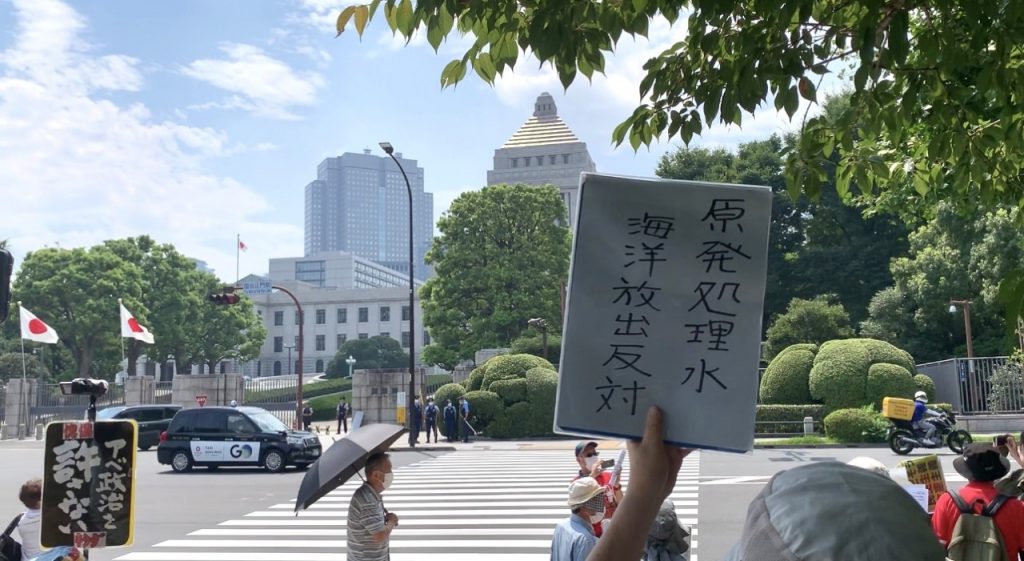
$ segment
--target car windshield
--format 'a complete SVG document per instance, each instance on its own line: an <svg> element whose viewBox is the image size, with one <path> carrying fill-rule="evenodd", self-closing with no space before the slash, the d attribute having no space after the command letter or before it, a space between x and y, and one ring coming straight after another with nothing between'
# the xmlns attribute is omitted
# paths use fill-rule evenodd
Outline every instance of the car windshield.
<svg viewBox="0 0 1024 561"><path fill-rule="evenodd" d="M119 413L125 409L124 407L110 407L97 411L96 416L96 420L101 420L112 419Z"/></svg>
<svg viewBox="0 0 1024 561"><path fill-rule="evenodd" d="M265 411L260 411L262 412L248 414L249 418L257 424L262 431L273 432L287 431L288 427L279 419L275 416Z"/></svg>

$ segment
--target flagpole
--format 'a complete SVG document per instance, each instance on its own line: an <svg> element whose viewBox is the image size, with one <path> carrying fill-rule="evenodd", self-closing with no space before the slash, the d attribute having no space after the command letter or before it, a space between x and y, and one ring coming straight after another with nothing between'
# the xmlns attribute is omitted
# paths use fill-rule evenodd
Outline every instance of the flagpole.
<svg viewBox="0 0 1024 561"><path fill-rule="evenodd" d="M126 360L124 340L123 333L120 339L121 345L122 359L125 363L125 375L127 376L128 365ZM118 298L119 306L119 317L121 317L120 307L124 305L121 298Z"/></svg>
<svg viewBox="0 0 1024 561"><path fill-rule="evenodd" d="M27 435L28 427L27 410L28 392L26 387L27 383L27 372L25 356L24 336L20 332L21 354L23 372L21 388L21 395L22 399L19 402L18 429L18 439L24 439ZM20 300L18 302L19 324L21 321L23 310Z"/></svg>
<svg viewBox="0 0 1024 561"><path fill-rule="evenodd" d="M236 235L236 284L240 278L239 275L240 249L240 244L241 246L240 237L240 233Z"/></svg>

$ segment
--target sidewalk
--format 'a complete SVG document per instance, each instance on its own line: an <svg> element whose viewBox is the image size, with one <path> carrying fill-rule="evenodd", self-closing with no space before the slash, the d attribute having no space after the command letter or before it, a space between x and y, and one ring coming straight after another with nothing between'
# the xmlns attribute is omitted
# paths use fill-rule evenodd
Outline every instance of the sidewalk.
<svg viewBox="0 0 1024 561"><path fill-rule="evenodd" d="M449 451L472 450L560 450L573 451L581 439L576 437L557 437L538 439L516 440L493 440L477 437L466 443L459 441L449 443L442 435L440 443L425 443L425 433L421 433L419 442L414 448L408 447L408 435L403 435L390 450L395 451ZM312 431L319 437L325 449L338 440L344 438L345 434L336 434L337 422L314 422L311 427ZM598 443L599 447L606 450L619 448L623 441L616 440L605 440L593 439Z"/></svg>

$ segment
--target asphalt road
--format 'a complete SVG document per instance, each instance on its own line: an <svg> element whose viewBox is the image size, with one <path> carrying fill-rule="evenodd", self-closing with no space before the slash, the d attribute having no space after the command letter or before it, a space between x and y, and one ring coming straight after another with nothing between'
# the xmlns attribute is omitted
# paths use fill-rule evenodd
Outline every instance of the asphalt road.
<svg viewBox="0 0 1024 561"><path fill-rule="evenodd" d="M162 541L181 537L191 532L263 507L267 504L293 502L300 482L305 473L291 468L280 474L267 473L259 468L223 468L213 471L200 467L186 474L174 473L169 466L160 465L154 450L138 453L135 544L131 549L147 547ZM24 509L17 497L20 486L26 480L41 476L43 461L43 442L0 440L0 520L3 526ZM392 454L393 467L397 468L444 452L400 452ZM126 552L129 548L111 548L90 551L90 561L110 561Z"/></svg>
<svg viewBox="0 0 1024 561"><path fill-rule="evenodd" d="M92 555L93 561L110 561L128 552L149 548L158 542L179 539L199 529L214 527L224 521L277 504L291 502L304 472L289 469L285 474L270 474L256 468L223 468L214 472L201 468L187 474L177 474L156 462L156 453L139 452L135 546L130 549L95 550ZM857 456L875 457L891 468L902 458L883 448L861 449L833 449L759 450L747 455L701 452L699 466L699 506L694 513L699 529L699 557L701 561L720 560L740 535L749 503L771 476L782 470L811 462L830 461L846 462ZM0 445L0 483L0 522L5 523L22 509L16 497L19 484L32 477L38 477L42 467L42 444L34 441L2 441ZM392 456L396 468L433 457L443 456L446 452L399 452ZM951 489L963 484L952 467L953 454L947 450L939 452ZM482 481L486 480L488 456L501 453L475 451ZM522 451L500 457L525 457L538 452ZM922 451L913 455L925 455L931 451ZM460 450L449 454L469 454Z"/></svg>

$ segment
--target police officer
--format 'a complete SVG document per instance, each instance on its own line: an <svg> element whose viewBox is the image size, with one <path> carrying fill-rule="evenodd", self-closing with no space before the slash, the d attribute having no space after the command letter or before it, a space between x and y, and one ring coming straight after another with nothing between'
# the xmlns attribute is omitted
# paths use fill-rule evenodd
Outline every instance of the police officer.
<svg viewBox="0 0 1024 561"><path fill-rule="evenodd" d="M421 429L423 417L423 409L420 403L420 396L416 395L412 405L412 410L408 413L410 414L411 428L409 435L409 441L410 447L414 447L418 443L419 433Z"/></svg>
<svg viewBox="0 0 1024 561"><path fill-rule="evenodd" d="M443 412L447 442L454 442L457 437L456 427L457 419L457 415L456 410L449 398Z"/></svg>
<svg viewBox="0 0 1024 561"><path fill-rule="evenodd" d="M432 397L428 397L427 406L424 413L426 422L426 440L428 444L430 441L431 433L433 433L435 445L438 441L438 437L437 418L439 413L439 409L435 403Z"/></svg>

